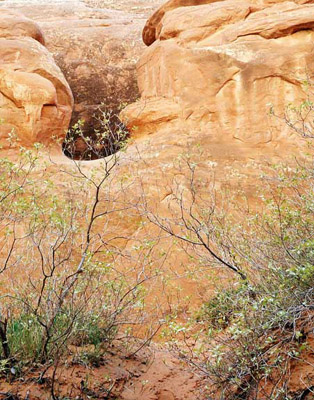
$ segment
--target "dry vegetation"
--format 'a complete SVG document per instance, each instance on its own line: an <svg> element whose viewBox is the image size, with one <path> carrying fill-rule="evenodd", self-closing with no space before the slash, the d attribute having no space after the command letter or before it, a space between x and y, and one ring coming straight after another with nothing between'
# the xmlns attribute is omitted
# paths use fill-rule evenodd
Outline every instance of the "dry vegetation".
<svg viewBox="0 0 314 400"><path fill-rule="evenodd" d="M311 154L296 162L294 166L275 165L270 175L262 176L259 209L254 211L238 198L228 200L232 215L215 198L212 186L198 178L197 163L187 156L185 161L189 176L189 186L184 188L174 183L167 217L162 216L151 210L143 192L139 202L131 203L128 194L133 179L120 175L118 165L124 155L126 136L121 125L112 145L114 150L94 168L84 168L84 162L73 160L72 168L48 167L44 150L37 144L31 151L19 147L19 157L13 161L3 157L0 161L0 190L1 306L0 310L1 382L6 391L2 393L5 399L33 398L24 390L30 381L46 388L40 393L48 399L101 398L119 398L123 387L117 378L109 377L93 386L87 379L81 379L75 388L65 394L61 384L63 371L70 365L79 365L80 371L100 368L111 359L118 365L116 352L118 348L124 360L133 360L160 332L165 346L205 380L198 398L286 400L313 398L314 388L313 330L314 312L314 178ZM193 274L204 279L214 279L218 271L225 270L228 277L196 313L186 309L185 318L176 310L160 319L147 301L154 280L163 278L164 271L155 266L164 265L168 254L158 248L161 236L181 248L195 267ZM134 245L131 254L124 245L130 238L119 227L119 221L137 217L140 224L146 221L155 225L160 233L158 238L147 237ZM103 113L103 129L97 132L101 150L112 137L108 115ZM84 139L80 124L73 128L76 135L84 140L87 151L95 151L96 143ZM312 103L308 102L292 112L297 118L312 111ZM289 116L290 127L300 129L298 122ZM137 367L148 362L137 360ZM126 384L133 376L121 380ZM309 141L309 154L314 149Z"/></svg>

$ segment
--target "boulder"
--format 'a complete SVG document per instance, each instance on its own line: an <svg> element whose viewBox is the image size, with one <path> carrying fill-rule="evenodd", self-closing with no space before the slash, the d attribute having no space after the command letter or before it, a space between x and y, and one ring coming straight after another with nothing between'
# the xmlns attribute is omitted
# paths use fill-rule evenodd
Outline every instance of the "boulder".
<svg viewBox="0 0 314 400"><path fill-rule="evenodd" d="M0 137L0 145L7 148L9 136L17 136L22 145L29 146L36 142L48 144L55 138L64 138L70 121L73 104L71 91L62 73L56 64L52 56L42 43L44 43L43 35L37 24L17 13L0 9Z"/></svg>
<svg viewBox="0 0 314 400"><path fill-rule="evenodd" d="M171 121L171 130L176 126L178 131L201 132L223 141L239 141L254 145L270 143L274 146L299 141L294 131L290 130L279 118L275 118L270 111L273 110L277 116L284 116L285 107L290 103L299 104L308 94L303 83L313 75L314 3L303 1L257 1L227 0L218 2L206 1L180 1L172 0L160 8L147 23L143 33L145 42L150 45L142 55L137 68L141 100L130 106L121 114L131 129L136 128L136 135L155 132L164 127L165 113L169 113L168 117ZM159 105L153 110L151 104Z"/></svg>

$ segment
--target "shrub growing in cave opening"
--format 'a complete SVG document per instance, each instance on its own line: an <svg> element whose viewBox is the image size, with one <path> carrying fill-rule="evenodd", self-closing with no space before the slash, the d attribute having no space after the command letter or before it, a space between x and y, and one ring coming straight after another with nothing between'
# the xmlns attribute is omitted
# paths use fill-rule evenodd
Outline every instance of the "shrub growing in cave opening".
<svg viewBox="0 0 314 400"><path fill-rule="evenodd" d="M81 160L94 160L110 156L123 149L129 136L129 133L126 127L115 112L104 110L100 106L96 113L94 116L92 123L87 124L84 120L80 120L71 127L63 144L63 151L66 156L72 159Z"/></svg>

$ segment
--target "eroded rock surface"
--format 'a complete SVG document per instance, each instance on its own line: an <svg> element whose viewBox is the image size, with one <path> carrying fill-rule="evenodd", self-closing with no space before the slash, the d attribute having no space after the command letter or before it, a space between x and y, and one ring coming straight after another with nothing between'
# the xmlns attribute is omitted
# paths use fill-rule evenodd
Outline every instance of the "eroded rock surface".
<svg viewBox="0 0 314 400"><path fill-rule="evenodd" d="M19 37L29 37L33 38L39 42L44 45L44 40L42 32L39 25L27 18L23 15L16 12L5 9L0 9L0 38Z"/></svg>
<svg viewBox="0 0 314 400"><path fill-rule="evenodd" d="M0 128L0 142L3 147L8 147L8 136L17 136L22 145L30 145L36 142L41 142L47 144L54 138L64 137L70 121L73 103L71 91L62 73L49 52L42 44L44 40L43 35L38 25L17 12L0 9L0 117L1 121Z"/></svg>
<svg viewBox="0 0 314 400"><path fill-rule="evenodd" d="M104 103L107 110L117 111L121 104L135 101L139 96L135 68L136 63L145 46L141 39L141 32L148 16L161 4L163 0L133 0L129 1L121 0L68 0L48 2L41 0L5 0L2 5L18 10L38 23L45 36L47 48L54 56L65 76L72 90L75 100L75 106L73 116L73 122L82 119L90 122L100 104ZM95 121L90 124L94 125Z"/></svg>
<svg viewBox="0 0 314 400"><path fill-rule="evenodd" d="M131 127L137 126L137 134L150 133L169 126L173 129L196 131L201 138L200 132L205 131L222 141L235 139L252 145L271 143L275 145L289 141L299 141L294 132L290 130L279 120L270 115L271 106L277 115L282 115L285 108L290 102L297 104L307 96L302 83L313 74L314 4L304 1L246 1L230 0L215 2L208 0L171 0L159 9L148 21L143 32L144 42L149 45L138 63L138 78L141 95L141 100L128 108L124 113L124 117Z"/></svg>

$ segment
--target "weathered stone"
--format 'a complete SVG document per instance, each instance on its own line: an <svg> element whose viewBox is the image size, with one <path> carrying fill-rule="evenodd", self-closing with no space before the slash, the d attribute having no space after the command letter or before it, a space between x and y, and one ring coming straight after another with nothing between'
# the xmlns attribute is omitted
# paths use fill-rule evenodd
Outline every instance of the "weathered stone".
<svg viewBox="0 0 314 400"><path fill-rule="evenodd" d="M44 44L44 38L41 30L38 24L25 17L21 14L7 9L0 8L0 38L25 37L31 37L43 44Z"/></svg>
<svg viewBox="0 0 314 400"><path fill-rule="evenodd" d="M170 11L179 7L193 6L212 3L219 0L170 0L163 5L150 17L145 26L142 35L144 43L148 46L152 44L156 40L158 35L157 31L160 26L160 23L165 14Z"/></svg>
<svg viewBox="0 0 314 400"><path fill-rule="evenodd" d="M145 26L143 32L143 39L144 43L148 46L152 44L158 37L161 27L163 18L166 13L175 9L183 7L204 5L207 4L211 4L217 2L222 3L218 0L170 0L162 6L150 17ZM250 3L253 9L257 10L264 7L264 2L257 0L251 0ZM311 3L311 0L295 0L295 3L303 4L304 3ZM286 0L269 0L268 5L275 4Z"/></svg>
<svg viewBox="0 0 314 400"><path fill-rule="evenodd" d="M70 121L73 103L71 91L63 75L49 52L43 45L43 36L37 24L32 25L31 21L18 14L1 10L0 15L0 117L1 121L0 128L0 142L3 147L8 147L8 136L17 136L22 145L31 145L35 142L50 143L53 138L64 138Z"/></svg>
<svg viewBox="0 0 314 400"><path fill-rule="evenodd" d="M307 96L302 83L313 73L314 4L301 4L305 1L287 2L268 2L228 0L217 2L201 1L171 1L157 11L149 21L144 30L144 36L151 37L146 43L152 43L144 53L138 64L138 80L142 100L136 103L136 110L142 110L142 118L137 112L134 117L134 105L124 110L123 117L131 128L138 127L137 134L145 133L148 125L152 133L164 127L164 117L158 118L158 111L162 117L170 102L177 105L170 108L179 110L176 115L171 114L171 130L175 120L178 131L198 131L199 138L203 131L225 140L238 140L256 145L271 142L274 146L289 141L299 141L294 132L277 119L270 115L271 106L278 115L282 115L286 106L292 102L296 104ZM155 109L150 108L153 100L156 105Z"/></svg>
<svg viewBox="0 0 314 400"><path fill-rule="evenodd" d="M3 5L18 10L38 23L44 33L47 48L53 54L55 59L65 76L72 90L75 101L73 116L73 123L80 119L87 121L87 128L94 129L95 121L93 116L102 102L107 110L117 111L121 104L135 101L139 96L136 75L136 63L145 47L141 40L141 32L146 20L153 8L161 4L163 0L130 0L126 1L96 0L68 0L48 2L43 0L24 1L12 0L4 0Z"/></svg>

